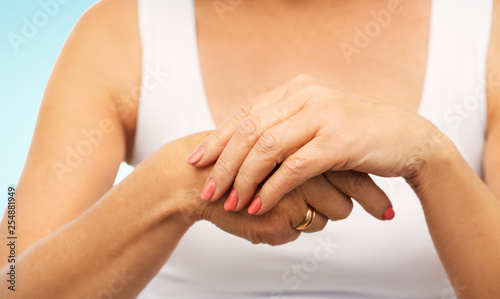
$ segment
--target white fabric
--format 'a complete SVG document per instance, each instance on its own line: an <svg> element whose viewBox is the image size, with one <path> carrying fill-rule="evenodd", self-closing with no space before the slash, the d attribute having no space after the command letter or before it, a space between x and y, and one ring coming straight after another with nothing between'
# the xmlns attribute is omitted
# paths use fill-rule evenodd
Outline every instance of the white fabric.
<svg viewBox="0 0 500 299"><path fill-rule="evenodd" d="M418 199L409 186L401 179L386 179L375 177L376 182L391 198L397 215L394 220L386 222L375 220L355 204L353 212L347 220L329 223L323 231L313 234L302 234L297 241L281 246L254 245L224 232L207 222L196 223L186 234L169 260L140 296L140 298L406 298L453 298L452 289L433 246ZM214 129L214 123L207 103L198 59L193 0L139 0L139 20L143 51L143 82L133 159L136 165L164 144L174 139L199 131ZM453 140L468 162L478 174L482 175L481 164L486 122L485 78L492 9L492 0L434 0L432 6L430 41L425 83L419 113L434 123Z"/></svg>

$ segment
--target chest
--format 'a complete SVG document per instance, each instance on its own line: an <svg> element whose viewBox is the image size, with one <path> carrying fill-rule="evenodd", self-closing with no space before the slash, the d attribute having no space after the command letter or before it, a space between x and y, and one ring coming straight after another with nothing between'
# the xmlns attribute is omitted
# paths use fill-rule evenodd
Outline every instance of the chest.
<svg viewBox="0 0 500 299"><path fill-rule="evenodd" d="M430 1L400 1L398 6L394 1L337 1L317 1L265 6L257 7L253 1L243 2L231 10L227 9L222 16L208 1L196 1L196 14L198 49L204 86L209 106L216 124L220 123L238 107L258 95L282 84L300 74L307 74L338 85L353 92L372 97L416 111L420 101L425 74L429 31Z"/></svg>

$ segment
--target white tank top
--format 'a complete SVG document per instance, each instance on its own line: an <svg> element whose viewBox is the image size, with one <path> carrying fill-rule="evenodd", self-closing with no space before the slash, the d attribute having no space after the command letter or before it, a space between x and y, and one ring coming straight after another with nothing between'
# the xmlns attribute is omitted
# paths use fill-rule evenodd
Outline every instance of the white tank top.
<svg viewBox="0 0 500 299"><path fill-rule="evenodd" d="M375 177L375 181L391 198L397 215L394 220L382 222L371 217L356 202L351 216L343 221L329 222L323 231L312 234L303 234L294 242L280 246L256 245L222 231L209 222L204 221L197 223L187 232L166 264L138 298L401 298L453 298L453 291L431 240L419 200L403 179L386 179ZM142 89L132 163L137 164L169 141L196 132L216 128L207 103L198 59L194 5L192 0L139 0L139 21L143 54ZM486 100L485 91L486 59L489 41L492 10L492 0L435 0L432 4L430 37L426 75L419 113L437 125L457 146L462 154L478 175L482 176L482 157L486 126Z"/></svg>

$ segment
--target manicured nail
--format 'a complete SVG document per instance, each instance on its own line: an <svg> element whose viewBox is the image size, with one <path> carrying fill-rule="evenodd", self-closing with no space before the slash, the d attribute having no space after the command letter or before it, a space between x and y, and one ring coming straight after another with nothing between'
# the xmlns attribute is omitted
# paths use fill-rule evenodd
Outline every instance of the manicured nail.
<svg viewBox="0 0 500 299"><path fill-rule="evenodd" d="M383 220L392 220L394 218L395 214L395 213L392 207L388 207L383 214L382 217Z"/></svg>
<svg viewBox="0 0 500 299"><path fill-rule="evenodd" d="M204 154L204 149L200 147L201 148L198 148L187 157L186 162L188 164L192 165L198 163L202 158Z"/></svg>
<svg viewBox="0 0 500 299"><path fill-rule="evenodd" d="M202 200L210 200L213 196L215 192L216 186L215 181L211 178L205 185L200 196Z"/></svg>
<svg viewBox="0 0 500 299"><path fill-rule="evenodd" d="M254 214L260 210L262 203L260 199L260 197L257 197L252 203L249 207L248 209L248 213L253 215Z"/></svg>
<svg viewBox="0 0 500 299"><path fill-rule="evenodd" d="M238 201L238 197L237 193L235 189L233 189L226 200L224 205L224 209L227 211L230 211L234 209L237 205Z"/></svg>

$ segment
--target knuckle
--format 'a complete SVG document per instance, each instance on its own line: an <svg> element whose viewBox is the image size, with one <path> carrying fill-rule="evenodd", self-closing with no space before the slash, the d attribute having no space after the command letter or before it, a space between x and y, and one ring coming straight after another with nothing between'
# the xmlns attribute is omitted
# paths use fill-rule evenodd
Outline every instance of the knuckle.
<svg viewBox="0 0 500 299"><path fill-rule="evenodd" d="M212 146L216 148L223 147L225 144L221 135L220 135L221 133L217 130L216 130L211 133L210 137L207 141L207 143L208 147Z"/></svg>
<svg viewBox="0 0 500 299"><path fill-rule="evenodd" d="M290 227L285 227L282 223L282 222L273 221L266 231L264 235L265 235L264 239L266 243L272 246L275 246L284 244L292 240L289 232L291 231Z"/></svg>
<svg viewBox="0 0 500 299"><path fill-rule="evenodd" d="M320 218L322 219L318 221L317 230L318 231L319 231L323 230L326 226L328 222L328 219L326 218Z"/></svg>
<svg viewBox="0 0 500 299"><path fill-rule="evenodd" d="M289 242L285 236L280 236L280 238L279 239L275 239L271 241L268 243L267 244L271 246L277 246L285 244L288 242Z"/></svg>
<svg viewBox="0 0 500 299"><path fill-rule="evenodd" d="M264 235L265 243L269 244L270 245L278 245L282 243L281 238L282 238L282 234L279 234L275 232L271 231L267 231Z"/></svg>
<svg viewBox="0 0 500 299"><path fill-rule="evenodd" d="M275 136L274 138L274 133L269 130L267 130L262 134L258 140L256 145L258 150L262 153L268 154L273 153L277 150L277 142Z"/></svg>
<svg viewBox="0 0 500 299"><path fill-rule="evenodd" d="M310 84L303 88L301 91L304 97L308 99L308 105L319 110L316 111L324 111L318 109L326 109L332 101L327 100L326 94L328 93L328 89L324 86L320 84L314 84Z"/></svg>
<svg viewBox="0 0 500 299"><path fill-rule="evenodd" d="M290 242L294 241L300 236L301 232L297 230L293 229L292 228L291 233L289 239L288 238L287 242Z"/></svg>
<svg viewBox="0 0 500 299"><path fill-rule="evenodd" d="M240 187L253 186L252 183L251 175L242 167L238 172L238 173L234 181L234 187L236 188Z"/></svg>
<svg viewBox="0 0 500 299"><path fill-rule="evenodd" d="M217 165L217 168L215 168L214 175L218 175L216 174L219 173L223 174L222 177L224 177L234 172L232 163L230 162L226 159L222 157L220 158L219 158L216 165Z"/></svg>
<svg viewBox="0 0 500 299"><path fill-rule="evenodd" d="M276 224L274 219L267 217L265 218L267 218L259 227L256 238L258 239L260 243L264 243L269 244L276 242Z"/></svg>
<svg viewBox="0 0 500 299"><path fill-rule="evenodd" d="M252 244L256 245L258 244L265 243L262 237L258 231L253 231L247 234L249 235L246 237L245 238L249 240Z"/></svg>
<svg viewBox="0 0 500 299"><path fill-rule="evenodd" d="M308 160L302 157L298 156L289 156L281 166L283 169L285 175L296 176L300 176L303 171L307 166L308 162Z"/></svg>
<svg viewBox="0 0 500 299"><path fill-rule="evenodd" d="M353 207L353 203L349 198L342 206L342 207L338 209L338 215L337 220L340 220L345 219L351 214Z"/></svg>
<svg viewBox="0 0 500 299"><path fill-rule="evenodd" d="M260 182L257 178L246 170L242 168L241 167L234 181L234 186L238 191L238 192L242 191L246 191L246 192L250 191L254 192ZM241 192L240 197L242 197L245 192Z"/></svg>
<svg viewBox="0 0 500 299"><path fill-rule="evenodd" d="M353 172L349 179L348 188L351 194L348 195L354 196L364 194L369 188L371 184L371 181L367 175L361 173Z"/></svg>
<svg viewBox="0 0 500 299"><path fill-rule="evenodd" d="M287 197L287 202L291 204L294 209L297 213L298 217L302 217L304 215L303 211L307 206L308 200L307 202L308 197L308 193L303 190L302 191L303 185L300 185L284 196Z"/></svg>
<svg viewBox="0 0 500 299"><path fill-rule="evenodd" d="M302 83L315 80L315 78L314 77L307 74L299 74L291 80L291 83Z"/></svg>
<svg viewBox="0 0 500 299"><path fill-rule="evenodd" d="M255 139L256 135L257 128L257 124L256 117L251 116L246 118L242 121L238 127L237 132L240 137L245 140L250 141Z"/></svg>
<svg viewBox="0 0 500 299"><path fill-rule="evenodd" d="M239 107L235 115L236 118L240 121L242 121L251 116L253 110L251 105L250 104L246 104Z"/></svg>
<svg viewBox="0 0 500 299"><path fill-rule="evenodd" d="M293 213L289 213L294 210L294 205L283 205L283 201L280 201L272 210L258 217L262 217L260 224L254 235L254 240L258 240L258 242L267 244L273 246L281 245L295 240L300 234L300 232L294 229L291 222Z"/></svg>
<svg viewBox="0 0 500 299"><path fill-rule="evenodd" d="M285 218L288 220L290 227L297 227L304 219L305 212L307 208L307 204L304 192L300 191L300 186L285 194L281 199L280 199L272 210L273 211L277 211L277 213L283 213Z"/></svg>
<svg viewBox="0 0 500 299"><path fill-rule="evenodd" d="M306 232L310 233L315 232L317 232L323 230L327 223L328 219L324 217L316 217L311 227Z"/></svg>

